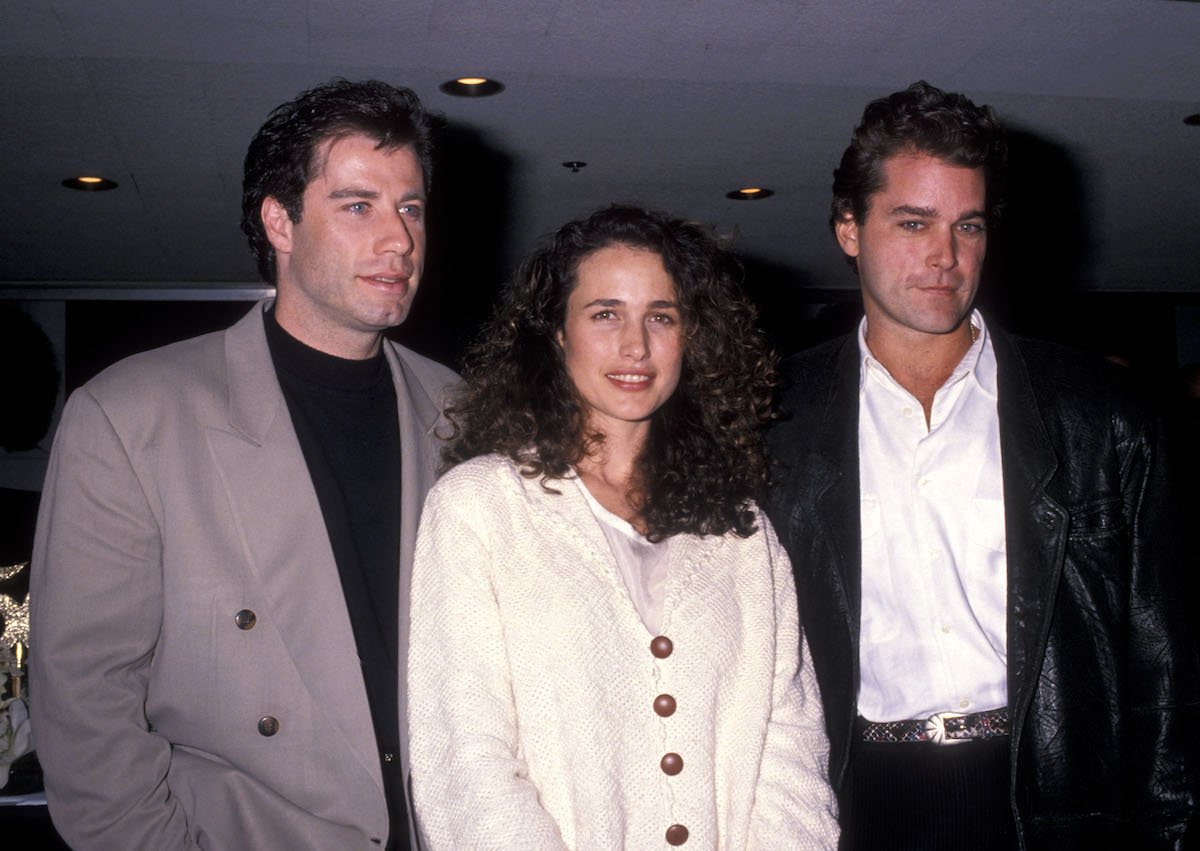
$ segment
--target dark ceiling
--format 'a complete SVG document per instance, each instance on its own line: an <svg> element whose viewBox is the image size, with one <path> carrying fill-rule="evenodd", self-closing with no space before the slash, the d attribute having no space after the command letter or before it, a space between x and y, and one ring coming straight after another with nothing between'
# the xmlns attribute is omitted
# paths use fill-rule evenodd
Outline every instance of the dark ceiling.
<svg viewBox="0 0 1200 851"><path fill-rule="evenodd" d="M931 0L904 3L687 0L515 0L511 2L259 0L47 0L37 3L0 0L0 69L5 93L0 111L0 178L8 188L1 201L0 289L146 285L165 287L253 285L257 279L238 227L241 160L248 140L271 108L305 88L335 76L375 77L410 86L451 122L441 186L440 255L484 252L489 262L470 274L498 280L539 237L567 219L614 200L635 201L705 220L736 236L739 250L785 285L850 288L855 285L825 227L830 174L866 101L922 78L993 105L1015 131L1014 159L1022 166L1023 262L1036 274L1070 274L1082 289L1200 292L1200 129L1182 121L1200 110L1200 3L1151 0L972 3ZM493 76L508 87L493 99L454 99L437 90L441 82L466 72ZM115 192L81 193L60 188L62 178L89 171L120 182ZM776 195L760 202L727 201L725 192L743 185L770 186ZM562 167L564 159L588 163L578 174Z"/></svg>

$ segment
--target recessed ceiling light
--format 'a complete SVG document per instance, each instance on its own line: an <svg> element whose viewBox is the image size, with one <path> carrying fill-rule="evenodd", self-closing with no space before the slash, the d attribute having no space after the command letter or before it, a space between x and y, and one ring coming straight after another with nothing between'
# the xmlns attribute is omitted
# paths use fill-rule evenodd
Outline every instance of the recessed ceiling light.
<svg viewBox="0 0 1200 851"><path fill-rule="evenodd" d="M727 198L735 200L760 200L771 196L775 193L771 189L760 187L745 187L726 193Z"/></svg>
<svg viewBox="0 0 1200 851"><path fill-rule="evenodd" d="M1196 113L1188 116L1183 119L1184 123L1191 126L1200 126L1200 113Z"/></svg>
<svg viewBox="0 0 1200 851"><path fill-rule="evenodd" d="M464 76L445 82L439 87L442 92L455 96L464 97L482 97L494 95L504 90L504 85L496 80L480 76Z"/></svg>
<svg viewBox="0 0 1200 851"><path fill-rule="evenodd" d="M69 178L62 181L61 185L65 187L82 191L104 191L114 189L119 185L116 182L108 179L96 176L78 176L73 178Z"/></svg>

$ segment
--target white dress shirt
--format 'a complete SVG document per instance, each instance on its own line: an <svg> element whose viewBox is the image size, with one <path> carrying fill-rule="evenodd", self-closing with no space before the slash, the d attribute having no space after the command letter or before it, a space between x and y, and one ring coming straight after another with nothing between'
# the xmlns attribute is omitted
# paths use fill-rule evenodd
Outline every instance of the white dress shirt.
<svg viewBox="0 0 1200 851"><path fill-rule="evenodd" d="M980 334L934 398L928 428L919 402L872 356L866 342L866 319L859 327L860 356L859 446L862 547L862 590L859 713L872 722L924 718L941 711L971 713L1006 706L1006 552L995 355L982 316L976 311L970 320Z"/></svg>

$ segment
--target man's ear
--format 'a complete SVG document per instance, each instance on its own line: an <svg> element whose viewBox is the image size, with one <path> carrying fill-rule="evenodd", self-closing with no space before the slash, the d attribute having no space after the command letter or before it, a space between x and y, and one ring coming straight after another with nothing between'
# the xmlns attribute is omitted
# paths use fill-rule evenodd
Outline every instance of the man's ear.
<svg viewBox="0 0 1200 851"><path fill-rule="evenodd" d="M260 214L268 240L277 253L290 253L292 249L292 243L293 223L286 209L276 198L269 196L263 200L260 210Z"/></svg>
<svg viewBox="0 0 1200 851"><path fill-rule="evenodd" d="M845 254L850 257L857 257L860 249L858 239L859 228L851 212L848 211L842 214L842 218L836 222L834 229L837 241Z"/></svg>

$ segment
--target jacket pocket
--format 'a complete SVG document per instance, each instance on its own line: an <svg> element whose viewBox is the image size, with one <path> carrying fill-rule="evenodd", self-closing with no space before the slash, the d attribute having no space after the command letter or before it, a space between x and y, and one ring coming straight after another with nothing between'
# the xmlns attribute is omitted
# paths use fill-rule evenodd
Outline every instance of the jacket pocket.
<svg viewBox="0 0 1200 851"><path fill-rule="evenodd" d="M1113 536L1124 532L1126 525L1123 502L1119 497L1108 497L1069 509L1068 537L1073 541L1082 541Z"/></svg>

